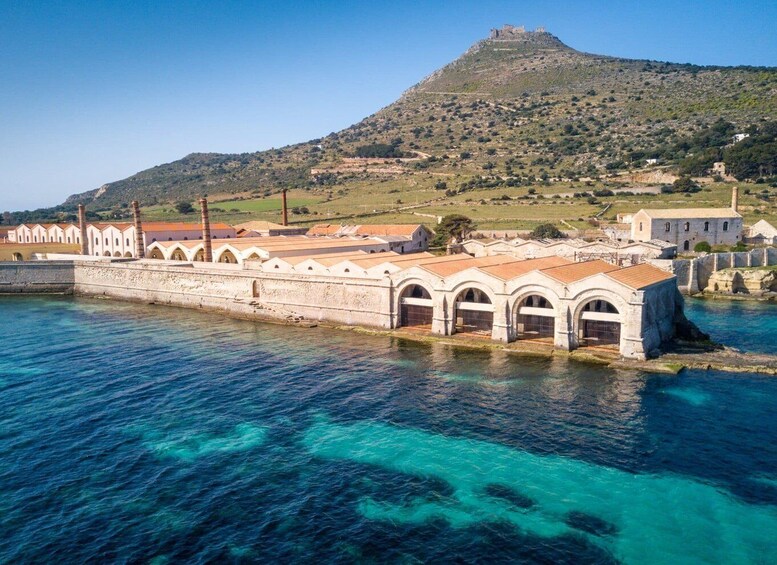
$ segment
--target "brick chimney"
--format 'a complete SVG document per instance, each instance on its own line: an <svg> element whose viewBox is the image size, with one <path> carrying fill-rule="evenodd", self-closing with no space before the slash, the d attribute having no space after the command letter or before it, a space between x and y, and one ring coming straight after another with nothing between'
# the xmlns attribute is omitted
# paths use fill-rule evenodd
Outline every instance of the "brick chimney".
<svg viewBox="0 0 777 565"><path fill-rule="evenodd" d="M732 189L732 196L731 207L734 212L738 212L738 188L739 187L735 186Z"/></svg>
<svg viewBox="0 0 777 565"><path fill-rule="evenodd" d="M287 190L283 188L282 193L282 225L287 227L288 223L288 219L287 198Z"/></svg>
<svg viewBox="0 0 777 565"><path fill-rule="evenodd" d="M84 255L89 255L89 246L87 230L85 208L84 204L78 204L78 215L80 232L81 254Z"/></svg>
<svg viewBox="0 0 777 565"><path fill-rule="evenodd" d="M145 250L144 237L140 215L139 205L138 201L133 201L131 202L135 231L135 258L141 259L145 257Z"/></svg>
<svg viewBox="0 0 777 565"><path fill-rule="evenodd" d="M204 247L204 262L212 262L212 247L210 226L208 208L207 199L202 197L199 201L201 208L202 236Z"/></svg>

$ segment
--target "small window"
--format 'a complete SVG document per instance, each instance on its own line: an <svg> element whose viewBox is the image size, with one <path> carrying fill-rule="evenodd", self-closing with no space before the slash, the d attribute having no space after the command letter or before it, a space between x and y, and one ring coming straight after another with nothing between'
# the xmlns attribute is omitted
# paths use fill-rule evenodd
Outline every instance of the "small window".
<svg viewBox="0 0 777 565"><path fill-rule="evenodd" d="M346 273L350 273L350 269L348 268L347 268L343 271Z"/></svg>
<svg viewBox="0 0 777 565"><path fill-rule="evenodd" d="M126 238L125 241L125 245L128 246L129 246L129 238Z"/></svg>
<svg viewBox="0 0 777 565"><path fill-rule="evenodd" d="M118 246L119 246L119 238L115 238L115 245Z"/></svg>
<svg viewBox="0 0 777 565"><path fill-rule="evenodd" d="M687 240L686 240L683 245L684 252L685 251L689 251L690 249L690 242Z"/></svg>
<svg viewBox="0 0 777 565"><path fill-rule="evenodd" d="M109 244L109 239L107 238L105 238L105 245L108 246Z"/></svg>
<svg viewBox="0 0 777 565"><path fill-rule="evenodd" d="M641 232L643 229L643 224L641 221L639 224L639 231Z"/></svg>
<svg viewBox="0 0 777 565"><path fill-rule="evenodd" d="M689 232L690 230L690 222L685 222L684 225L684 230L685 232Z"/></svg>
<svg viewBox="0 0 777 565"><path fill-rule="evenodd" d="M728 221L724 221L723 224L723 231L728 231L729 226L729 222Z"/></svg>
<svg viewBox="0 0 777 565"><path fill-rule="evenodd" d="M670 232L671 226L670 222L666 222L665 225L665 230L666 232Z"/></svg>
<svg viewBox="0 0 777 565"><path fill-rule="evenodd" d="M704 224L704 231L707 232L709 231L709 221L705 221Z"/></svg>

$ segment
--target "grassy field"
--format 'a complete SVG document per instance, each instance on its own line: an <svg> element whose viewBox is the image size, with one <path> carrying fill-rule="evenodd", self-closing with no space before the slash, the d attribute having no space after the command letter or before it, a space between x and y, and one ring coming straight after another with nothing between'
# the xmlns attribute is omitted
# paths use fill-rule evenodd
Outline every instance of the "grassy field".
<svg viewBox="0 0 777 565"><path fill-rule="evenodd" d="M479 227L486 229L531 229L541 223L551 222L562 229L583 229L591 227L591 220L595 218L605 223L614 222L617 214L635 212L642 208L730 207L732 183L712 183L696 194L638 194L601 197L592 205L586 197L572 197L573 193L591 192L592 188L580 183L559 183L534 187L535 194L530 195L527 187L502 187L491 190L475 190L445 197L445 192L434 188L435 176L416 176L393 178L380 182L355 180L342 186L312 190L295 190L289 192L290 223L309 225L316 223L424 223L430 226L436 225L436 217L452 214L462 214L472 218ZM280 196L211 202L212 220L234 224L254 219L280 222ZM755 184L740 184L740 211L749 225L763 218L777 224L777 204L755 196L777 196L777 189ZM198 214L181 215L169 205L144 208L143 213L148 220L198 220ZM309 214L292 214L291 208L308 207ZM635 187L623 186L627 190Z"/></svg>

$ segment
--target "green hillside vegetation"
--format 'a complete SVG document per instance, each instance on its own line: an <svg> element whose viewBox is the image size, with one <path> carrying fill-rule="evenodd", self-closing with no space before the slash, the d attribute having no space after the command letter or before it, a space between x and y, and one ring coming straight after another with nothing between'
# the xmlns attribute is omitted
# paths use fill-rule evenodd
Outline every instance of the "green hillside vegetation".
<svg viewBox="0 0 777 565"><path fill-rule="evenodd" d="M731 173L753 183L741 202L747 218L777 218L774 137L777 116L777 68L708 67L592 55L572 49L547 32L515 32L479 42L459 58L411 88L396 102L352 126L323 138L278 149L238 155L194 154L85 193L72 196L60 207L13 217L59 218L71 215L79 201L106 217L122 216L132 198L140 200L146 214L173 219L173 203L208 194L218 220L240 221L254 217L278 221L277 193L284 188L293 189L294 207L307 208L308 214L292 214L292 222L343 221L354 216L363 221L437 221L432 217L460 213L472 217L480 226L530 229L548 221L563 228L588 226L643 207L727 205L731 186L719 178L700 181L701 192L629 195L648 186L672 185L663 175L708 176L713 163L722 158L731 161ZM749 133L751 137L731 146L734 133ZM657 165L646 166L646 159L658 159Z"/></svg>

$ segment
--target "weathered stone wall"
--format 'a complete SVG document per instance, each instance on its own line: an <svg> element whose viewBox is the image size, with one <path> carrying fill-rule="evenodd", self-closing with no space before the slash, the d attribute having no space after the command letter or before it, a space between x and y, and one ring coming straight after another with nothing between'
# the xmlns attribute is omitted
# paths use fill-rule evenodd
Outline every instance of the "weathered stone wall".
<svg viewBox="0 0 777 565"><path fill-rule="evenodd" d="M122 264L77 264L75 280L75 294L90 296L105 296L119 299L221 311L243 316L283 320L298 317L325 322L390 328L390 310L388 281L351 280L346 278L334 280L330 277L283 274L276 275L246 270L219 270L194 268L190 265L171 265L148 262L135 262Z"/></svg>
<svg viewBox="0 0 777 565"><path fill-rule="evenodd" d="M691 259L663 260L649 260L651 264L673 273L677 278L677 285L681 292L687 294L693 294L707 287L712 274L723 269L742 267L770 266L777 265L777 248L768 247L751 250L746 252L712 253L704 256Z"/></svg>
<svg viewBox="0 0 777 565"><path fill-rule="evenodd" d="M45 262L0 262L0 294L13 293L72 293L74 284L74 267L72 261L49 261Z"/></svg>

